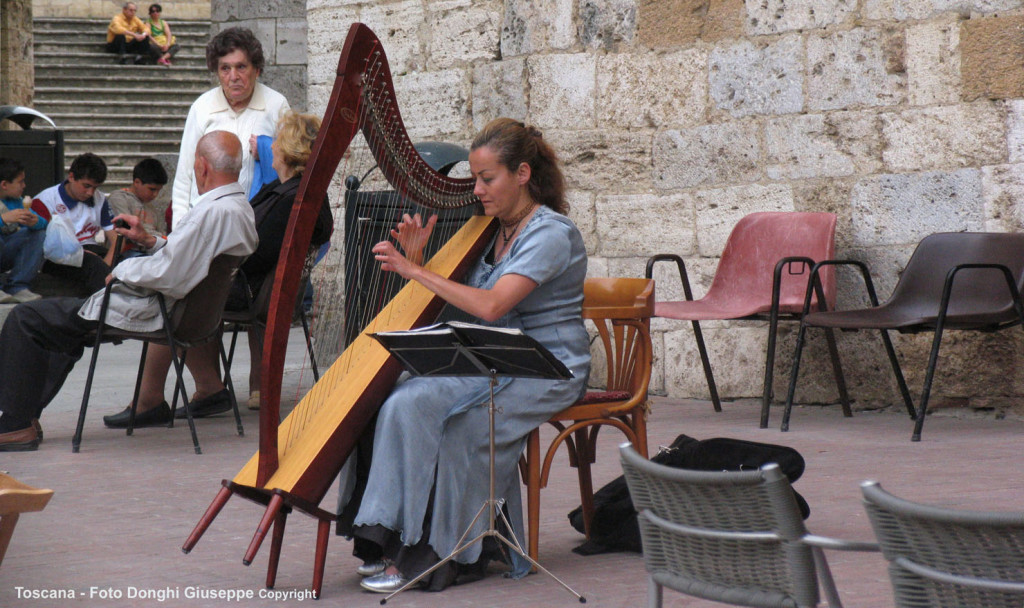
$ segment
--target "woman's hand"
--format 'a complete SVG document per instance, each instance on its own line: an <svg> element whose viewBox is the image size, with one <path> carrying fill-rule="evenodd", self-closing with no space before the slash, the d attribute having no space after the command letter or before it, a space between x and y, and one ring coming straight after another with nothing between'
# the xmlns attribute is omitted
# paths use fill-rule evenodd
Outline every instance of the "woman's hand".
<svg viewBox="0 0 1024 608"><path fill-rule="evenodd" d="M390 241L382 241L373 246L372 251L376 260L380 262L382 270L397 273L405 279L410 279L413 271L420 266L401 254Z"/></svg>
<svg viewBox="0 0 1024 608"><path fill-rule="evenodd" d="M423 250L437 221L437 215L432 215L423 226L421 216L417 213L410 217L408 214L403 214L402 220L397 224L396 228L391 230L391 235L401 246L406 258L414 264L419 265L423 263Z"/></svg>
<svg viewBox="0 0 1024 608"><path fill-rule="evenodd" d="M249 140L250 150L251 155L254 160L259 160L258 155L258 136L254 134L250 136Z"/></svg>

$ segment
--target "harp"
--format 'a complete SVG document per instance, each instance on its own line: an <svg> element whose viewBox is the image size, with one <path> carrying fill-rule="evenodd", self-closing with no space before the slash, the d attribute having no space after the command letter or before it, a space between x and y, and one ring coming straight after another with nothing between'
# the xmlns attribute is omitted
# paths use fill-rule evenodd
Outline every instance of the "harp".
<svg viewBox="0 0 1024 608"><path fill-rule="evenodd" d="M365 427L391 389L402 367L367 333L374 331L408 329L433 321L445 303L417 283L409 282L383 307L281 422L279 413L285 350L301 274L317 213L343 157L351 153L359 133L385 179L398 195L421 206L438 209L457 208L476 203L472 179L450 178L431 169L411 144L398 109L388 64L379 40L365 24L352 24L340 57L337 75L325 116L293 206L275 276L265 336L262 366L259 450L232 480L223 480L223 486L184 544L183 551L189 553L233 493L267 507L242 561L250 565L269 530L274 529L266 586L273 588L287 513L298 510L319 520L312 591L320 597L327 541L335 515L319 506ZM425 264L431 271L456 280L465 273L495 232L490 218L473 216Z"/></svg>

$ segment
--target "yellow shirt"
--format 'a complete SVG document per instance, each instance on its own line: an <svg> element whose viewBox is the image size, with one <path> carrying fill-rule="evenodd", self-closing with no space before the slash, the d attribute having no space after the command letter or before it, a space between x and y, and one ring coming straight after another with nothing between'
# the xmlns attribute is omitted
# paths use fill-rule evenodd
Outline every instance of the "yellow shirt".
<svg viewBox="0 0 1024 608"><path fill-rule="evenodd" d="M119 13L112 18L108 27L106 39L108 43L113 41L116 36L120 34L125 35L127 41L132 41L131 33L143 33L149 31L144 23L137 17L132 17L131 21L125 17L124 13Z"/></svg>

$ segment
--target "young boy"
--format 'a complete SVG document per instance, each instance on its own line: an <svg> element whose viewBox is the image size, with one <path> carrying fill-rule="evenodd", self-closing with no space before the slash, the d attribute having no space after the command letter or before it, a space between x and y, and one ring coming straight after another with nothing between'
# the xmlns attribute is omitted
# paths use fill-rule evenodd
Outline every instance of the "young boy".
<svg viewBox="0 0 1024 608"><path fill-rule="evenodd" d="M29 285L39 272L43 262L43 246L47 221L31 210L25 208L22 197L25 189L25 173L23 165L17 160L0 157L0 198L5 206L0 207L2 224L0 228L0 271L10 272L3 280L0 303L20 303L40 299L39 295L29 290Z"/></svg>
<svg viewBox="0 0 1024 608"><path fill-rule="evenodd" d="M107 199L114 217L121 214L138 216L148 233L157 236L166 236L167 231L163 211L152 204L168 180L168 175L161 162L153 158L145 158L135 165L132 176L134 181L130 187L111 193Z"/></svg>
<svg viewBox="0 0 1024 608"><path fill-rule="evenodd" d="M75 267L49 262L45 263L42 272L59 278L73 285L80 296L85 297L105 287L106 276L110 273L113 256L113 247L116 237L112 224L113 216L105 195L97 189L106 180L107 170L105 162L98 156L92 153L84 153L75 158L70 166L67 179L63 182L40 192L33 200L32 208L47 220L59 215L67 217L85 251L81 267ZM106 245L101 245L95 238L102 231Z"/></svg>

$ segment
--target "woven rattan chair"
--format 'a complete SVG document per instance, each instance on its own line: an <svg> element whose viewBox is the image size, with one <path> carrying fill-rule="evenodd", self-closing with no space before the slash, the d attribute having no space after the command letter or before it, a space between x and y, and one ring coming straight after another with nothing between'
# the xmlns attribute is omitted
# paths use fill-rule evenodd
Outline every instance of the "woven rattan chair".
<svg viewBox="0 0 1024 608"><path fill-rule="evenodd" d="M869 481L862 484L865 507L884 556L889 562L889 572L897 608L1020 608L1024 603L1024 512L993 512L957 510L915 503L896 497L882 489L877 482Z"/></svg>
<svg viewBox="0 0 1024 608"><path fill-rule="evenodd" d="M836 215L829 213L790 212L760 212L746 215L734 227L726 243L710 287L702 298L694 300L683 258L674 254L658 254L647 260L646 277L652 278L655 263L666 261L676 263L685 300L656 302L654 315L658 317L691 321L696 344L715 411L721 411L720 401L699 321L722 320L768 320L768 334L760 427L767 428L772 394L778 321L793 321L801 319L804 295L813 263L834 257ZM835 307L836 285L833 270L826 268L821 275L820 288L814 296L814 310L830 310ZM826 332L827 345L845 415L851 415L845 384L832 332Z"/></svg>
<svg viewBox="0 0 1024 608"><path fill-rule="evenodd" d="M620 446L622 466L638 517L649 583L648 608L661 607L663 586L696 597L738 606L812 608L820 601L819 585L831 607L841 606L822 548L867 551L878 550L873 543L849 542L808 534L788 480L775 463L757 470L736 472L708 472L672 468L645 460L628 443Z"/></svg>

